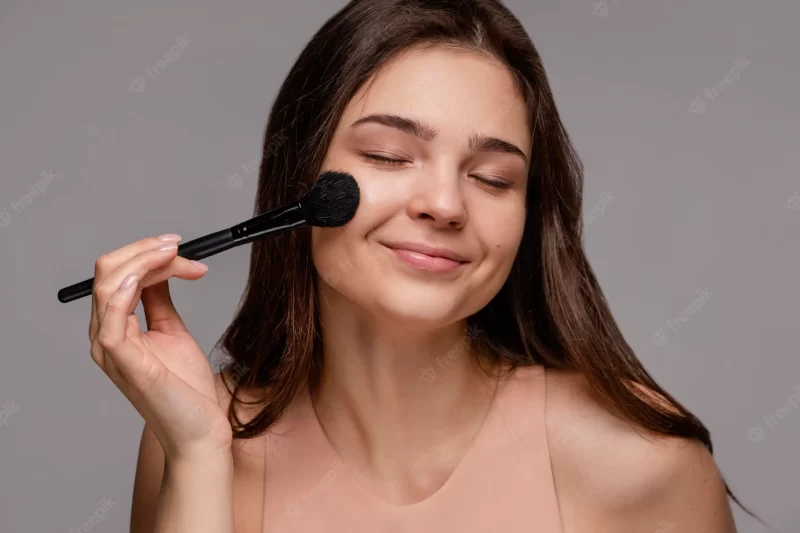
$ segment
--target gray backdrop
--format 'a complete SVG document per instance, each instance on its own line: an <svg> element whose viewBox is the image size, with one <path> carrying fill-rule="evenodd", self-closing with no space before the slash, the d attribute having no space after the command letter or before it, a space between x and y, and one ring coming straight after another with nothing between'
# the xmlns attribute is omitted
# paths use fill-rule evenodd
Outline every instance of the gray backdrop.
<svg viewBox="0 0 800 533"><path fill-rule="evenodd" d="M76 532L85 524L96 533L126 531L142 418L90 359L88 333L90 298L62 305L55 296L61 287L92 276L95 257L140 238L176 231L186 240L236 224L251 215L265 118L282 79L309 38L345 0L128 2L3 0L0 9L0 236L2 364L0 368L0 532ZM800 83L798 67L800 3L795 0L606 0L509 0L508 5L524 22L543 57L561 113L586 165L585 207L587 252L623 331L648 370L710 427L717 461L735 493L773 525L787 532L800 532L800 362L798 358L800 191L796 161ZM230 319L244 287L249 246L207 259L211 271L201 281L172 280L171 287L178 309L207 354ZM735 507L739 532L767 531Z"/></svg>

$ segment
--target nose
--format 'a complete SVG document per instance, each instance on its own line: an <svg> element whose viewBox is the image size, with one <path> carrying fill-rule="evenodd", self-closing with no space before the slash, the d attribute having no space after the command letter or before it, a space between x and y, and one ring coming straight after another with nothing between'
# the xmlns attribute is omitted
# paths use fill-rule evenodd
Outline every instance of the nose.
<svg viewBox="0 0 800 533"><path fill-rule="evenodd" d="M411 218L428 220L438 227L460 229L467 223L467 212L461 189L458 175L454 172L439 173L435 175L429 174L423 177L422 182L408 203L408 213Z"/></svg>

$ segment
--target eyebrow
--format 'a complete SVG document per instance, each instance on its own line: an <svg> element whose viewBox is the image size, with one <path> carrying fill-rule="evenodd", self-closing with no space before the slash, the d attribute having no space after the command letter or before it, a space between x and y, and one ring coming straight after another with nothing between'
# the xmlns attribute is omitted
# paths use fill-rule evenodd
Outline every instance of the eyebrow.
<svg viewBox="0 0 800 533"><path fill-rule="evenodd" d="M437 129L419 120L392 114L371 114L360 118L351 124L350 129L366 123L375 123L394 128L427 141L434 139L438 133ZM493 152L508 153L518 155L528 164L528 159L524 152L517 146L507 141L493 137L474 133L469 136L468 146L471 150L482 152Z"/></svg>

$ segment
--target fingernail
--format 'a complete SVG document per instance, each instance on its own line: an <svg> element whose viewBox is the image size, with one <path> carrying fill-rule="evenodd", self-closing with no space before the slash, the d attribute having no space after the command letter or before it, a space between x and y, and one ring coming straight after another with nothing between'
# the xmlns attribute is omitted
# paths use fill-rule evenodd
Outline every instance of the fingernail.
<svg viewBox="0 0 800 533"><path fill-rule="evenodd" d="M175 243L168 243L160 246L159 249L161 251L167 251L176 249L179 246Z"/></svg>
<svg viewBox="0 0 800 533"><path fill-rule="evenodd" d="M159 236L158 238L163 241L168 242L175 242L180 241L182 237L180 235L172 233L167 233L169 234L164 234Z"/></svg>
<svg viewBox="0 0 800 533"><path fill-rule="evenodd" d="M128 290L136 284L137 278L136 274L130 273L125 277L118 289L124 292Z"/></svg>
<svg viewBox="0 0 800 533"><path fill-rule="evenodd" d="M205 264L201 262L195 260L191 260L191 263L195 266L203 271L207 271L209 267Z"/></svg>

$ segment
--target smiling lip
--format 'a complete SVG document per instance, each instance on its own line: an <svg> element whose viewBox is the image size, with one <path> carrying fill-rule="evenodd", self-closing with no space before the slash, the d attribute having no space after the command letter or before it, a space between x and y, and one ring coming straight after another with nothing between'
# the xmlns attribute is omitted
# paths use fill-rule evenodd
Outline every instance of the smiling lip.
<svg viewBox="0 0 800 533"><path fill-rule="evenodd" d="M381 243L386 247L398 258L411 265L420 269L433 272L449 272L468 262L461 255L449 250L429 246L418 243L409 243Z"/></svg>
<svg viewBox="0 0 800 533"><path fill-rule="evenodd" d="M381 243L390 248L397 250L403 250L415 252L432 257L438 257L461 263L468 262L466 258L459 254L451 250L445 248L430 246L422 243L406 242L388 243Z"/></svg>

